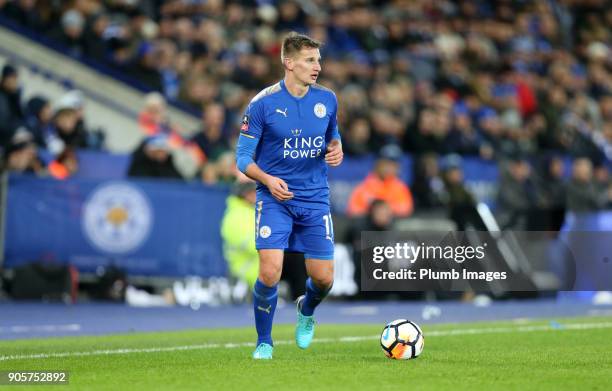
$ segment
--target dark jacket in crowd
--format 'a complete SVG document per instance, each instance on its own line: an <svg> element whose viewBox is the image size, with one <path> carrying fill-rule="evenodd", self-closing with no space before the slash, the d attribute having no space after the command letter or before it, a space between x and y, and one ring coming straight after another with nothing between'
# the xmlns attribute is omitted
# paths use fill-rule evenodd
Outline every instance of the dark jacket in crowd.
<svg viewBox="0 0 612 391"><path fill-rule="evenodd" d="M590 212L600 210L606 206L608 199L608 193L599 189L594 182L585 183L574 179L575 180L570 181L567 187L567 210L574 212Z"/></svg>
<svg viewBox="0 0 612 391"><path fill-rule="evenodd" d="M170 154L164 162L159 162L149 158L145 152L145 141L133 152L132 159L128 172L128 176L133 177L169 178L172 179L183 179L182 176L176 168L172 155Z"/></svg>

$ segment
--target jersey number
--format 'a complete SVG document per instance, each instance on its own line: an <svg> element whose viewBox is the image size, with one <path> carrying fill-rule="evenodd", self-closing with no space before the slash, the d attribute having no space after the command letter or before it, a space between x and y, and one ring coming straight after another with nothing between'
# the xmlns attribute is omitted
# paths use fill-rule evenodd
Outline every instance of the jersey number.
<svg viewBox="0 0 612 391"><path fill-rule="evenodd" d="M326 235L326 239L331 240L332 240L333 234L333 225L331 213L323 216L324 223L325 225Z"/></svg>

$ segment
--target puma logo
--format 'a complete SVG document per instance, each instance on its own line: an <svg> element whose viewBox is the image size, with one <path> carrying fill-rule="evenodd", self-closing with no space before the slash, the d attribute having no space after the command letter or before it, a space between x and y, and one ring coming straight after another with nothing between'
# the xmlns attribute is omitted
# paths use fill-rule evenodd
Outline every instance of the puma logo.
<svg viewBox="0 0 612 391"><path fill-rule="evenodd" d="M286 107L284 111L283 111L277 108L276 111L276 112L281 114L285 117L287 117L287 109Z"/></svg>
<svg viewBox="0 0 612 391"><path fill-rule="evenodd" d="M259 310L267 313L270 314L271 308L272 306L270 305L266 308L264 308L260 306L257 306L258 311Z"/></svg>

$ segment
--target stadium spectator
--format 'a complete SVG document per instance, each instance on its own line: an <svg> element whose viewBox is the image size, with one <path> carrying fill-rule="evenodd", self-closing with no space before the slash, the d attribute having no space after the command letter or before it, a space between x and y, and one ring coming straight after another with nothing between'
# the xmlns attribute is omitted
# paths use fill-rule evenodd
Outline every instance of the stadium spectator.
<svg viewBox="0 0 612 391"><path fill-rule="evenodd" d="M608 187L605 191L600 187L597 186L593 178L593 163L587 158L580 157L574 160L572 168L572 178L567 187L567 210L574 212L591 212L603 209L612 199L612 187Z"/></svg>
<svg viewBox="0 0 612 391"><path fill-rule="evenodd" d="M201 167L206 162L207 158L199 146L193 142L182 137L177 126L171 123L168 117L166 99L159 93L153 92L145 95L145 105L138 118L139 126L143 134L148 136L165 135L168 139L169 146L173 149L184 149L191 157L197 166Z"/></svg>
<svg viewBox="0 0 612 391"><path fill-rule="evenodd" d="M86 20L82 13L76 9L69 9L61 16L61 24L55 28L55 30L51 32L51 35L57 42L65 47L69 55L75 57L81 57L85 52L85 46L84 33Z"/></svg>
<svg viewBox="0 0 612 391"><path fill-rule="evenodd" d="M533 180L531 166L524 157L518 155L514 155L504 164L501 174L501 182L499 187L498 202L500 225L501 229L507 229L524 230L527 228L529 213L536 204L536 186Z"/></svg>
<svg viewBox="0 0 612 391"><path fill-rule="evenodd" d="M2 73L0 77L0 146L5 146L11 139L15 130L24 123L25 119L24 113L21 101L21 91L19 87L18 74L17 69L12 64L5 64L2 69Z"/></svg>
<svg viewBox="0 0 612 391"><path fill-rule="evenodd" d="M117 42L107 38L107 33L111 22L109 17L105 12L101 11L91 17L91 19L86 28L83 38L85 50L85 53L88 57L101 62L106 62L110 60L111 43Z"/></svg>
<svg viewBox="0 0 612 391"><path fill-rule="evenodd" d="M163 82L157 59L160 54L159 46L151 42L142 42L134 56L134 61L129 68L130 73L138 80L145 85L157 91L163 92Z"/></svg>
<svg viewBox="0 0 612 391"><path fill-rule="evenodd" d="M440 208L445 205L446 192L444 187L444 183L441 177L438 162L438 155L429 153L418 157L414 169L414 180L411 187L414 198L415 209L421 210Z"/></svg>
<svg viewBox="0 0 612 391"><path fill-rule="evenodd" d="M34 138L35 142L39 147L52 150L51 142L48 140L48 136L52 134L52 127L53 111L51 105L46 97L42 96L34 96L28 100L26 107L26 123ZM60 144L61 148L63 148L63 144L61 141ZM60 152L56 149L57 152Z"/></svg>
<svg viewBox="0 0 612 391"><path fill-rule="evenodd" d="M205 156L208 163L214 163L226 152L230 149L225 129L225 112L223 106L216 103L207 106L204 110L202 121L202 128L193 137L191 141L197 145Z"/></svg>
<svg viewBox="0 0 612 391"><path fill-rule="evenodd" d="M446 194L444 198L448 209L450 219L454 221L459 231L463 231L470 226L479 230L486 230L476 210L477 201L474 195L465 187L463 172L463 162L460 156L452 154L444 157L441 162L441 168Z"/></svg>
<svg viewBox="0 0 612 391"><path fill-rule="evenodd" d="M538 215L532 215L531 223L529 228L534 230L549 231L558 231L561 227L565 215L566 193L566 182L564 177L565 165L563 160L560 156L552 155L544 158L539 171L535 177L537 189L536 202L537 207L533 212Z"/></svg>
<svg viewBox="0 0 612 391"><path fill-rule="evenodd" d="M389 231L393 230L393 226L395 219L393 211L388 203L383 200L378 199L373 201L370 205L366 216L352 219L350 227L347 232L345 242L349 243L353 249L353 261L355 270L354 277L355 282L359 287L361 284L361 264L362 238L362 232L371 231ZM380 298L385 295L370 292L366 295L361 291L354 298Z"/></svg>
<svg viewBox="0 0 612 391"><path fill-rule="evenodd" d="M44 165L38 156L38 152L31 133L21 126L14 134L5 152L4 161L4 170L11 173L18 173L22 174L27 173L43 176L47 174Z"/></svg>
<svg viewBox="0 0 612 391"><path fill-rule="evenodd" d="M79 168L77 155L74 149L67 147L57 156L57 158L50 162L47 168L49 175L56 179L60 180L64 180L75 174Z"/></svg>
<svg viewBox="0 0 612 391"><path fill-rule="evenodd" d="M235 177L235 173L231 171L231 163L226 159L222 162L222 157L227 155L230 149L228 138L224 136L225 110L222 105L216 103L212 103L205 108L202 118L202 126L191 139L192 151L192 155L196 156L201 165L200 175L203 181L210 184L215 183L221 179L223 181L231 181L232 176Z"/></svg>
<svg viewBox="0 0 612 391"><path fill-rule="evenodd" d="M175 166L173 157L171 153L168 136L162 135L153 136L146 138L132 154L132 160L128 172L128 176L133 177L166 178L175 179L182 179L182 176Z"/></svg>
<svg viewBox="0 0 612 391"><path fill-rule="evenodd" d="M4 11L8 17L12 19L21 25L33 29L37 29L43 26L43 22L39 13L36 9L36 0L19 0L17 1L7 1ZM1 3L5 3L3 0ZM0 3L0 7L3 7Z"/></svg>
<svg viewBox="0 0 612 391"><path fill-rule="evenodd" d="M371 203L375 200L384 200L389 204L395 216L402 217L409 216L413 211L414 206L411 192L407 185L398 177L402 155L401 149L396 144L389 144L381 149L373 171L355 188L350 197L347 212L351 216L363 216L367 214Z"/></svg>
<svg viewBox="0 0 612 391"><path fill-rule="evenodd" d="M83 148L87 147L87 137L86 133L77 127L79 118L78 113L72 106L63 104L61 101L60 105L56 107L53 123L53 131L66 146L77 148Z"/></svg>
<svg viewBox="0 0 612 391"><path fill-rule="evenodd" d="M491 158L492 151L488 150L484 147L482 138L477 131L472 122L472 118L466 105L462 103L455 105L452 116L452 127L445 142L445 150L464 155L471 155L480 156L487 159Z"/></svg>
<svg viewBox="0 0 612 391"><path fill-rule="evenodd" d="M234 182L239 175L239 171L236 166L235 155L232 151L227 151L221 155L217 161L213 163L207 163L202 167L201 174L201 178L204 183L211 184L230 184Z"/></svg>
<svg viewBox="0 0 612 391"><path fill-rule="evenodd" d="M593 166L593 176L596 187L600 193L604 193L610 189L612 189L612 181L610 177L609 168L605 164L599 163ZM611 197L605 206L604 204L604 208L612 209L612 199Z"/></svg>
<svg viewBox="0 0 612 391"><path fill-rule="evenodd" d="M364 117L356 117L352 119L346 132L347 133L343 145L344 150L347 155L353 157L363 157L373 152L369 143L371 136L371 128L368 119Z"/></svg>
<svg viewBox="0 0 612 391"><path fill-rule="evenodd" d="M162 133L169 134L172 130L167 117L167 106L165 98L161 94L153 92L148 94L144 98L144 108L140 113L138 119L141 131L148 136L156 135Z"/></svg>
<svg viewBox="0 0 612 391"><path fill-rule="evenodd" d="M79 90L71 90L60 97L56 105L56 110L65 109L69 109L74 110L74 114L76 117L76 122L72 137L76 141L71 142L78 147L92 149L101 149L104 141L104 133L100 130L93 130L88 128L85 122L85 99L83 93Z"/></svg>

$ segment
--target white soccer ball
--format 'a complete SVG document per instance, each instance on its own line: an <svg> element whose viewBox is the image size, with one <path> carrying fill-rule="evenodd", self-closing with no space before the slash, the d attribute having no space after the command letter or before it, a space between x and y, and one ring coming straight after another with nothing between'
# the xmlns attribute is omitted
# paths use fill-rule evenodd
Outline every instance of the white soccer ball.
<svg viewBox="0 0 612 391"><path fill-rule="evenodd" d="M382 332L380 339L381 346L386 356L391 359L406 360L416 358L422 353L424 346L424 336L419 326L415 323L405 319L399 319L391 322L386 325Z"/></svg>

